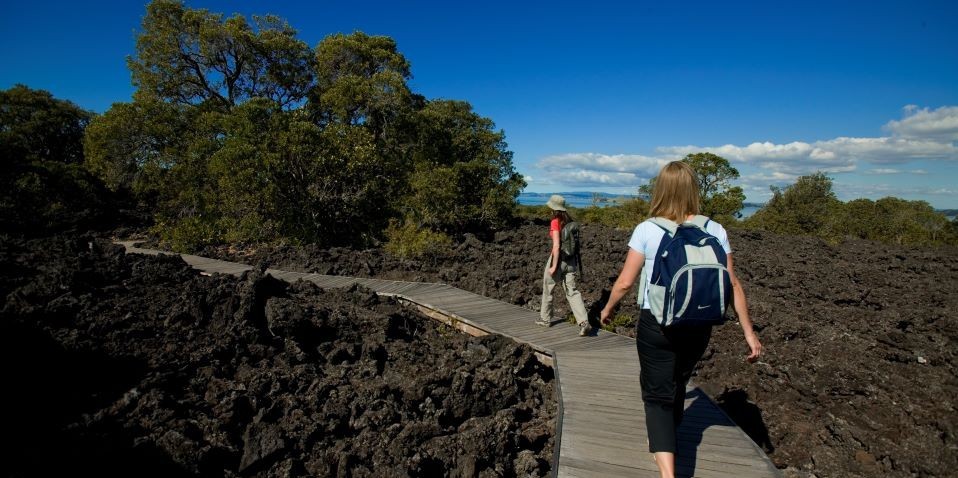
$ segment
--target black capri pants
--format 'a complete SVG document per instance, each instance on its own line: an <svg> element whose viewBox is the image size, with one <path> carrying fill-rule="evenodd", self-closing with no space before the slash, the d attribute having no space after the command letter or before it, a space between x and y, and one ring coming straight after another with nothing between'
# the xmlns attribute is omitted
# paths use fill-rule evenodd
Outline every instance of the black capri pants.
<svg viewBox="0 0 958 478"><path fill-rule="evenodd" d="M676 430L681 422L684 411L685 389L695 365L704 353L708 345L712 330L712 325L677 326L665 328L659 325L649 309L643 309L637 322L636 341L640 364L640 381L645 412L650 452L676 452Z"/></svg>

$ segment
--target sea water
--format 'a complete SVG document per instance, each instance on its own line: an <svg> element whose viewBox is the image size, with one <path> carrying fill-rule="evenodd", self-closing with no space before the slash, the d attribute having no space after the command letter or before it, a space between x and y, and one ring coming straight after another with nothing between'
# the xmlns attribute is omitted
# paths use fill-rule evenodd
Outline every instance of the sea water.
<svg viewBox="0 0 958 478"><path fill-rule="evenodd" d="M606 193L578 192L566 192L564 193L559 193L565 200L567 205L576 208L583 208L595 205L599 207L613 206L626 199L637 197L633 195L617 195ZM524 192L519 195L518 200L519 204L526 205L545 205L551 195L556 193L540 193ZM740 212L743 218L750 216L760 209L762 205L747 204Z"/></svg>

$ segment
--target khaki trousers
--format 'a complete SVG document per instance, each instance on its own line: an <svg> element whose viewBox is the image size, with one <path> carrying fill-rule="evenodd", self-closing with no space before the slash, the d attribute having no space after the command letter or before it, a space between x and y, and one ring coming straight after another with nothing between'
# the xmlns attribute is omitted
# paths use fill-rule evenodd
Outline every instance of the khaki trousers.
<svg viewBox="0 0 958 478"><path fill-rule="evenodd" d="M540 314L542 320L551 321L553 312L553 290L557 283L561 282L567 299L576 321L580 325L588 321L588 314L580 292L576 288L576 268L572 265L561 262L554 275L549 275L549 269L551 265L551 255L545 266L543 278L543 290Z"/></svg>

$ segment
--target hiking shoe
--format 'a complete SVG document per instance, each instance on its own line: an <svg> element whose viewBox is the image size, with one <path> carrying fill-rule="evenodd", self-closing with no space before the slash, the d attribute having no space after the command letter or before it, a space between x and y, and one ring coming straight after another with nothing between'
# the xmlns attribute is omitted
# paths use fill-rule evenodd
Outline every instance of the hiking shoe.
<svg viewBox="0 0 958 478"><path fill-rule="evenodd" d="M579 332L579 336L587 336L591 334L592 330L592 329L591 325L587 322L583 322L582 324L579 324L580 329Z"/></svg>
<svg viewBox="0 0 958 478"><path fill-rule="evenodd" d="M535 320L535 324L541 326L547 327L551 326L551 322L550 320L540 319L542 318Z"/></svg>

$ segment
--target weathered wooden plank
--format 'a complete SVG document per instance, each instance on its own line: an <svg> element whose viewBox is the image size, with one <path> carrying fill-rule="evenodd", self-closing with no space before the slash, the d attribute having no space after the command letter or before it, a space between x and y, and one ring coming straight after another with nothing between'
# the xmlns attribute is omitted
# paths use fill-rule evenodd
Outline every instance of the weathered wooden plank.
<svg viewBox="0 0 958 478"><path fill-rule="evenodd" d="M469 297L465 291L449 287L437 288L439 287L421 290L414 293L408 293L407 296L411 299L417 299L425 301L434 301L443 300L452 297L462 298L465 297ZM484 297L478 296L478 297L486 299Z"/></svg>
<svg viewBox="0 0 958 478"><path fill-rule="evenodd" d="M409 282L411 283L405 283L396 287L395 294L404 296L408 292L414 292L419 291L425 288L420 284Z"/></svg>
<svg viewBox="0 0 958 478"><path fill-rule="evenodd" d="M209 273L218 273L238 276L251 269L252 268L246 268L234 266L219 266L215 267L210 267L203 270Z"/></svg>
<svg viewBox="0 0 958 478"><path fill-rule="evenodd" d="M594 358L594 359L567 357L563 355L566 359L573 363L574 366L570 368L570 373L579 374L602 374L609 370L628 370L637 372L639 368L638 360L633 357L627 357L619 358L614 356L610 357Z"/></svg>
<svg viewBox="0 0 958 478"><path fill-rule="evenodd" d="M634 459L634 466L630 466L603 462L598 460L568 457L560 457L559 477L622 477L659 478L659 473L656 465L650 460Z"/></svg>
<svg viewBox="0 0 958 478"><path fill-rule="evenodd" d="M500 328L510 328L523 327L527 325L534 325L534 319L529 317L522 317L495 307L487 307L478 310L469 312L470 318L479 322L488 323L490 326Z"/></svg>
<svg viewBox="0 0 958 478"><path fill-rule="evenodd" d="M693 453L713 461L720 461L748 465L765 463L756 454L752 446L746 440L727 440L720 437L712 439L706 438L699 434L679 432L677 436L680 454L685 453ZM605 426L600 427L583 423L572 423L567 425L564 420L563 425L563 439L567 436L575 436L600 442L617 443L637 446L637 449L645 450L648 436L644 426L632 430L622 429L612 430Z"/></svg>
<svg viewBox="0 0 958 478"><path fill-rule="evenodd" d="M518 324L518 325L506 327L500 327L500 329L513 335L520 336L527 340L532 341L544 347L551 349L554 342L571 337L577 337L577 331L571 328L554 328L550 330L546 330L534 325Z"/></svg>
<svg viewBox="0 0 958 478"><path fill-rule="evenodd" d="M566 435L599 436L603 437L618 434L631 437L645 441L647 438L644 415L638 415L627 422L625 417L618 417L619 423L615 423L608 417L577 418L566 420L569 416L563 415L563 440ZM714 427L708 427L696 429L685 426L676 431L679 442L722 447L731 454L758 458L752 442L747 437L732 430L721 430Z"/></svg>
<svg viewBox="0 0 958 478"><path fill-rule="evenodd" d="M462 297L451 297L443 300L424 300L421 302L430 304L437 307L442 308L461 315L469 315L472 309L489 305L488 299L481 299ZM418 302L421 299L414 299Z"/></svg>
<svg viewBox="0 0 958 478"><path fill-rule="evenodd" d="M623 342L619 337L606 334L591 337L591 341L586 342L566 344L559 348L563 353L572 352L600 352L625 346L629 348L632 354L637 356L634 342Z"/></svg>
<svg viewBox="0 0 958 478"><path fill-rule="evenodd" d="M570 448L566 449L566 442L568 438L563 433L560 455L560 471L563 466L563 454L582 459L586 457L598 461L625 466L640 467L642 461L647 460L650 465L655 466L651 459L651 454L631 447L614 444L599 443L586 439L569 439ZM676 456L676 471L681 474L692 475L699 477L742 477L747 478L769 476L770 470L760 465L745 465L733 463L711 461L698 456L682 455L680 449Z"/></svg>
<svg viewBox="0 0 958 478"><path fill-rule="evenodd" d="M386 284L381 284L375 287L375 290L380 293L385 294L393 295L402 287L402 283L384 283Z"/></svg>

